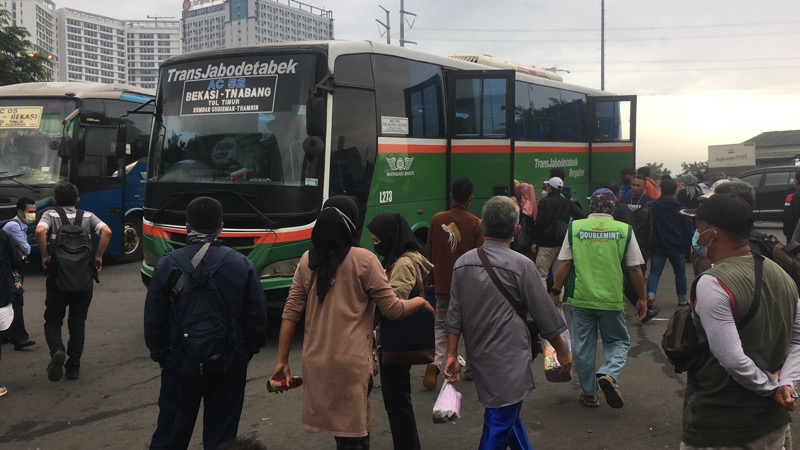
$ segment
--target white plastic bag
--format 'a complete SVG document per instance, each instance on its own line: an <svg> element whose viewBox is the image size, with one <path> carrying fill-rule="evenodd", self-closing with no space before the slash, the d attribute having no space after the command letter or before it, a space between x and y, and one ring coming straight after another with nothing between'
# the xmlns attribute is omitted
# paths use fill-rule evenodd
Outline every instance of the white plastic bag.
<svg viewBox="0 0 800 450"><path fill-rule="evenodd" d="M460 408L462 395L455 388L452 383L446 381L443 384L433 408L433 423L446 423L454 420L460 417Z"/></svg>
<svg viewBox="0 0 800 450"><path fill-rule="evenodd" d="M8 329L13 321L14 315L13 309L10 300L6 307L0 308L0 331L4 331Z"/></svg>

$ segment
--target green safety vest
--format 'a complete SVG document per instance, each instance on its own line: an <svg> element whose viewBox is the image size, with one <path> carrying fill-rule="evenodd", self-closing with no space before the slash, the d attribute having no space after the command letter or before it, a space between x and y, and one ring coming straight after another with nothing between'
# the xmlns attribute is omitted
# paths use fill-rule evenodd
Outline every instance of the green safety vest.
<svg viewBox="0 0 800 450"><path fill-rule="evenodd" d="M578 307L597 310L622 311L625 307L623 296L624 268L624 256L632 235L632 227L628 224L604 217L590 217L586 219L575 220L570 223L568 233L569 242L573 252L573 269L567 294L569 304Z"/></svg>

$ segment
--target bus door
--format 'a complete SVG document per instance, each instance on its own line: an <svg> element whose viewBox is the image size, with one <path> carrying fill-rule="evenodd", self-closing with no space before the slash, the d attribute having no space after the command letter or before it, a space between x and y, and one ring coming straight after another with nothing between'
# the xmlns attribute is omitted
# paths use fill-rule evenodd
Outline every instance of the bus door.
<svg viewBox="0 0 800 450"><path fill-rule="evenodd" d="M123 190L124 166L116 154L116 124L108 120L102 100L85 100L80 117L81 126L79 132L79 138L73 165L72 177L80 195L79 209L91 211L112 230L112 237L106 252L109 255L120 255L122 251L123 201ZM97 244L97 236L93 234L93 242Z"/></svg>
<svg viewBox="0 0 800 450"><path fill-rule="evenodd" d="M635 161L636 125L636 96L604 96L587 98L590 111L589 174L589 193L600 187L609 181L619 181L620 171L624 167L636 168Z"/></svg>
<svg viewBox="0 0 800 450"><path fill-rule="evenodd" d="M446 183L445 192L449 193L452 182L461 178L470 178L474 186L474 200L470 208L472 213L480 217L483 204L494 195L508 195L513 192L514 118L514 101L515 71L481 70L477 71L455 71L446 73L448 127Z"/></svg>

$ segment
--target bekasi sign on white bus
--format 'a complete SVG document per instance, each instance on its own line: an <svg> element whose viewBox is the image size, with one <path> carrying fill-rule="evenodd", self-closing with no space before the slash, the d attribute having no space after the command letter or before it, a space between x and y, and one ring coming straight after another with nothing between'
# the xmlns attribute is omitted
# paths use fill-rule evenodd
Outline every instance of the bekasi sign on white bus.
<svg viewBox="0 0 800 450"><path fill-rule="evenodd" d="M756 162L755 143L718 145L708 146L708 168L742 167L740 166L755 166Z"/></svg>

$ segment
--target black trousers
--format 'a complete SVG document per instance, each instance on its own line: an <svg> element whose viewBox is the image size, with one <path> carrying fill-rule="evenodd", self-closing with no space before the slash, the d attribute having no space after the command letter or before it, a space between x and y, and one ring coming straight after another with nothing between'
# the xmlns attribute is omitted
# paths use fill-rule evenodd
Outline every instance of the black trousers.
<svg viewBox="0 0 800 450"><path fill-rule="evenodd" d="M168 369L162 370L157 427L150 444L150 449L158 449L171 450L188 448L199 410L201 399L204 405L203 428L203 445L206 450L215 449L224 443L233 441L236 437L243 406L247 372L246 367L227 374L213 377L189 377Z"/></svg>
<svg viewBox="0 0 800 450"><path fill-rule="evenodd" d="M420 444L411 397L411 384L410 375L411 365L388 365L381 362L379 373L381 378L381 390L384 401L384 406L388 416L394 448L396 450L420 450Z"/></svg>
<svg viewBox="0 0 800 450"><path fill-rule="evenodd" d="M22 294L12 294L11 299L12 307L14 311L14 318L10 327L7 332L7 335L13 345L19 342L29 340L29 335L25 327L23 312L24 299Z"/></svg>
<svg viewBox="0 0 800 450"><path fill-rule="evenodd" d="M57 351L66 351L62 339L62 331L63 321L69 308L69 314L67 321L69 336L66 352L69 358L65 365L69 367L80 367L81 356L84 348L85 334L85 324L92 297L92 292L78 294L61 292L52 280L48 279L46 283L46 293L44 319L44 332L51 356Z"/></svg>

